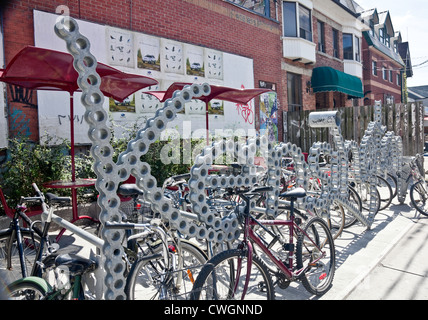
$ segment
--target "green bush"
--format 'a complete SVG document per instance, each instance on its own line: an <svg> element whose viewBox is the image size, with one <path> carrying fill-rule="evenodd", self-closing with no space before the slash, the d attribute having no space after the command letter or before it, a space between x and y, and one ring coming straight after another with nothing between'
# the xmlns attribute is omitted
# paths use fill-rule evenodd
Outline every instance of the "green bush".
<svg viewBox="0 0 428 320"><path fill-rule="evenodd" d="M0 186L5 194L9 206L13 208L18 202L21 196L29 196L35 194L31 184L34 182L44 191L48 191L62 195L71 196L70 189L62 189L48 190L43 188L43 183L51 181L62 180L71 181L71 158L69 154L70 148L69 142L65 140L54 146L48 146L50 138L45 139L48 143L43 145L32 142L25 138L15 138L9 140L9 146L7 150L7 161L0 165ZM172 141L157 141L151 145L148 151L140 160L148 163L151 167L151 173L157 180L158 186L162 186L163 182L170 176L189 172L190 164L182 164L181 158L179 163L164 164L161 159L161 151L164 146ZM93 158L89 155L84 155L80 154L75 156L75 166L76 178L96 178L93 168ZM116 163L119 154L126 150L130 138L123 138L119 139L113 136L111 143L114 151L113 159ZM79 201L86 201L93 198L86 198L79 197L89 189L78 189L78 197ZM183 155L183 139L172 142L180 144L180 155ZM197 144L202 143L199 141L192 141L192 150ZM135 135L136 131L130 133L131 138ZM92 187L92 193L96 195L95 189Z"/></svg>
<svg viewBox="0 0 428 320"><path fill-rule="evenodd" d="M36 183L40 188L44 182L65 179L65 169L67 166L67 156L69 145L65 141L55 147L33 143L26 138L15 138L9 140L9 147L7 151L7 161L0 165L0 186L8 199L9 206L14 207L22 196L34 195L34 190L31 183Z"/></svg>

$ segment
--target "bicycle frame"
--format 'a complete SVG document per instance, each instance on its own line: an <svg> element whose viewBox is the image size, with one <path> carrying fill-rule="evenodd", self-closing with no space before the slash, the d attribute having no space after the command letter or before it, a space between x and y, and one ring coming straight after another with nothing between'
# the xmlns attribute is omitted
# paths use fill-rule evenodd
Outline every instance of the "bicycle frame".
<svg viewBox="0 0 428 320"><path fill-rule="evenodd" d="M324 257L325 253L307 234L307 233L295 223L294 206L294 200L290 201L290 220L258 220L251 216L249 210L250 210L248 205L250 198L242 194L241 197L247 204L245 208L244 233L243 239L240 246L241 250L245 245L248 249L247 257L247 272L244 287L242 294L242 299L245 297L249 282L250 272L252 265L253 247L252 243L256 244L280 270L285 276L288 281L293 281L306 271L307 267L303 267L302 269L296 271L292 271L294 251L294 239L297 232L302 232L321 253L322 253L319 258L311 262L311 264L316 263ZM278 237L264 226L287 226L289 230L289 246L288 266L274 255L269 248ZM255 233L252 227L260 226L275 238L267 247L263 242L264 240ZM235 279L239 279L241 271L241 267L242 259L239 259L236 271ZM236 281L233 293L237 291L238 281Z"/></svg>
<svg viewBox="0 0 428 320"><path fill-rule="evenodd" d="M307 236L307 234L295 223L293 215L290 220L256 220L252 217L247 230L248 234L248 238L259 247L280 270L286 276L287 280L293 280L297 278L305 271L306 267L296 271L297 272L293 272L289 266L293 266L293 262L294 250L289 250L288 266L283 262L276 257L271 251L263 242L261 238L257 235L251 227L256 225L265 226L287 226L289 229L289 243L294 244L295 235L297 231L303 233ZM315 263L322 258L325 254L317 244L308 236L312 244L316 246L323 254L318 259L313 261L312 263Z"/></svg>
<svg viewBox="0 0 428 320"><path fill-rule="evenodd" d="M40 236L42 236L42 232L37 228L33 224L33 223L25 213L27 208L23 205L18 205L16 209L12 218L12 222L9 228L4 231L8 234L11 230L11 235L7 244L7 257L6 266L8 270L12 269L12 261L11 252L14 240L18 241L17 242L17 246L20 260L21 272L23 277L28 277L27 271L23 244L22 231L26 231L35 232ZM24 228L20 226L19 219L21 218L24 222L24 223L30 226L30 228ZM33 199L32 197L27 199ZM34 237L33 240L34 243Z"/></svg>

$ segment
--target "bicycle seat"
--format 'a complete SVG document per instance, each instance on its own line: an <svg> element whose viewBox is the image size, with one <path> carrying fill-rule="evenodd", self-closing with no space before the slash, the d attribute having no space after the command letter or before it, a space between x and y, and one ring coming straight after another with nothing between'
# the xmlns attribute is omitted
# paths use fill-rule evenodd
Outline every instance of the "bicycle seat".
<svg viewBox="0 0 428 320"><path fill-rule="evenodd" d="M47 192L45 195L49 203L64 204L71 204L71 198L69 197L61 197L55 194Z"/></svg>
<svg viewBox="0 0 428 320"><path fill-rule="evenodd" d="M92 260L85 258L75 254L63 254L57 256L55 260L55 266L67 266L69 270L71 276L75 276L84 274L85 272L89 272L95 270L97 266L96 262Z"/></svg>
<svg viewBox="0 0 428 320"><path fill-rule="evenodd" d="M280 197L285 198L289 200L295 201L296 200L299 198L302 198L306 196L306 193L305 189L301 188L297 188L290 191L280 194Z"/></svg>
<svg viewBox="0 0 428 320"><path fill-rule="evenodd" d="M132 184L127 183L120 185L118 190L118 194L124 196L136 196L141 195L143 194L143 190L141 190L136 184Z"/></svg>

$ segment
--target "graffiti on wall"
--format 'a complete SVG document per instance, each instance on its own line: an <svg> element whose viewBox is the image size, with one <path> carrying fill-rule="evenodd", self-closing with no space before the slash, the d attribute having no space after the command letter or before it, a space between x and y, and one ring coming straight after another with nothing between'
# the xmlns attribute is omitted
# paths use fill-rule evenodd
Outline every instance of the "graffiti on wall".
<svg viewBox="0 0 428 320"><path fill-rule="evenodd" d="M31 123L35 118L31 117L32 112L37 113L37 106L34 102L33 90L31 90L17 86L12 85L8 85L10 98L8 102L9 104L9 129L11 137L17 136L33 138L38 136L38 132L32 132L31 128L33 127L37 128L37 126L32 126Z"/></svg>

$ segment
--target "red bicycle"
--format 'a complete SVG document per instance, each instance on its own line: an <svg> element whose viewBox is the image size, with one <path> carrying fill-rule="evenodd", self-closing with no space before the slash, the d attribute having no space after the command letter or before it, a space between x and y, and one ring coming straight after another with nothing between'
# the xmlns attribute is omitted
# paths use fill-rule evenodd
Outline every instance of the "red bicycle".
<svg viewBox="0 0 428 320"><path fill-rule="evenodd" d="M241 299L275 299L275 284L284 290L292 281L301 280L306 290L315 295L322 295L331 288L335 270L335 250L333 238L329 228L325 221L317 216L313 216L303 223L302 219L296 216L294 206L296 200L306 195L305 189L298 188L280 195L291 203L288 209L288 219L258 220L251 215L250 204L255 197L259 197L264 192L271 191L270 187L261 187L248 191L237 191L243 201L235 211L243 225L243 238L236 249L227 250L220 253L208 261L199 274L194 284L190 299L218 300Z"/></svg>

